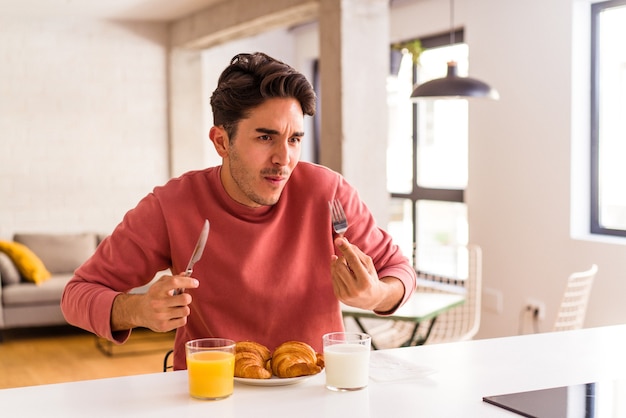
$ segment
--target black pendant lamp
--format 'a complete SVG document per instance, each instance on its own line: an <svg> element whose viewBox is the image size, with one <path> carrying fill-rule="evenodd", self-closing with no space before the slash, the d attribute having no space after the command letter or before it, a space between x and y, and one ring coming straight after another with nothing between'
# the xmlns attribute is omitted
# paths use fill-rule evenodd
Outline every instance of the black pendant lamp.
<svg viewBox="0 0 626 418"><path fill-rule="evenodd" d="M487 98L497 100L499 99L499 93L493 88L484 82L470 77L460 77L457 73L457 63L451 60L448 64L446 77L432 80L416 86L411 94L411 98L415 100L426 99L465 98L473 97L478 98ZM454 0L450 0L450 20L451 24L450 45L454 44L454 29L453 25L454 17Z"/></svg>

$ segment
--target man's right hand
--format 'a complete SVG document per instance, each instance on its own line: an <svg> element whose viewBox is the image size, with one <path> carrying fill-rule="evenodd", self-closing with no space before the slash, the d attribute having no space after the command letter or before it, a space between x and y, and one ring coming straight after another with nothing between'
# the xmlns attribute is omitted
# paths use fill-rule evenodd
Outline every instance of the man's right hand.
<svg viewBox="0 0 626 418"><path fill-rule="evenodd" d="M164 275L151 285L145 294L120 294L114 299L111 316L111 326L113 331L128 330L137 327L144 327L156 332L167 332L185 325L190 312L191 295L185 292L175 295L177 289L197 288L199 284L198 279L181 275L174 276Z"/></svg>

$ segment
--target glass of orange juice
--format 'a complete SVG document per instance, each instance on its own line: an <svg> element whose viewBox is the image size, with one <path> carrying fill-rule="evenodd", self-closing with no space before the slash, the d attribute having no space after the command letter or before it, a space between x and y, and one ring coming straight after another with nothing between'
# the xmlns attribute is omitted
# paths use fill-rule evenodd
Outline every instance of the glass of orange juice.
<svg viewBox="0 0 626 418"><path fill-rule="evenodd" d="M213 400L226 398L233 393L234 381L235 345L233 340L221 338L205 338L185 342L190 396L198 399Z"/></svg>

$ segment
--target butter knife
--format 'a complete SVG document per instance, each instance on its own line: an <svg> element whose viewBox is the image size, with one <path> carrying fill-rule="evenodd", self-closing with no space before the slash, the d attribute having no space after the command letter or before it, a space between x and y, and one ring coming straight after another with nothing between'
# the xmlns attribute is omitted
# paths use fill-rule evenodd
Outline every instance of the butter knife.
<svg viewBox="0 0 626 418"><path fill-rule="evenodd" d="M201 259L207 240L209 232L210 225L208 220L205 221L196 244L194 251L188 263L184 273L181 275L189 277L193 272L193 267L195 263ZM177 295L183 292L183 289L177 289L174 291L174 295Z"/></svg>

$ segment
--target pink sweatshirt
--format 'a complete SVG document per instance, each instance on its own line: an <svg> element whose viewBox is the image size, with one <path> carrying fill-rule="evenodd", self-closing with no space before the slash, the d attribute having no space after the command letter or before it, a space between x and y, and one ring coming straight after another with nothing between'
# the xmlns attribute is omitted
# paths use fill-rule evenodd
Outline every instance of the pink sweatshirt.
<svg viewBox="0 0 626 418"><path fill-rule="evenodd" d="M327 201L337 197L342 202L350 224L345 237L373 258L379 276L397 276L405 286L404 304L415 288L414 270L387 233L376 227L374 219L353 188L338 174L322 166L299 162L276 205L257 208L243 206L228 197L220 181L220 167L190 172L155 189L128 212L110 236L102 242L93 256L80 267L66 287L61 304L67 322L120 344L128 338L130 331L112 333L110 323L112 303L117 294L147 284L158 271L170 268L176 273L183 272L193 251L204 219L210 220L210 231L203 257L194 267L193 276L201 282L198 288L187 290L193 298L188 324L176 331L174 368L185 369L184 343L191 339L213 336L261 342L271 350L286 340L301 340L321 351L321 338L324 333L344 330L338 301L333 293L329 267L331 254L336 253Z"/></svg>

